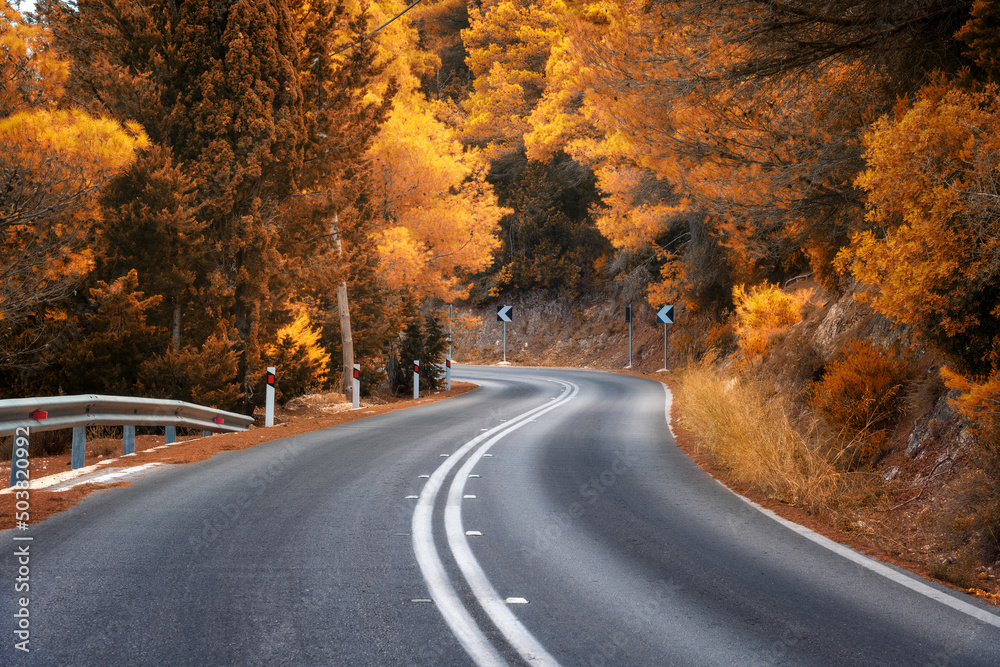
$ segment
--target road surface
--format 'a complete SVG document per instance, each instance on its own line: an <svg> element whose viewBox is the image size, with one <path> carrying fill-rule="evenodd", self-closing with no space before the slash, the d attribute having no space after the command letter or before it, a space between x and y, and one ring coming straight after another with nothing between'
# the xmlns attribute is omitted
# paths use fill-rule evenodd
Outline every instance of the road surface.
<svg viewBox="0 0 1000 667"><path fill-rule="evenodd" d="M465 395L215 457L199 464L159 468L126 488L94 494L73 508L25 531L4 531L0 607L5 619L0 665L38 665L1000 665L1000 614L977 601L794 531L723 488L676 448L665 422L670 394L656 381L601 372L524 368L455 367L455 377L482 385ZM17 649L18 609L28 609L29 654ZM27 544L30 593L15 592L20 556Z"/></svg>

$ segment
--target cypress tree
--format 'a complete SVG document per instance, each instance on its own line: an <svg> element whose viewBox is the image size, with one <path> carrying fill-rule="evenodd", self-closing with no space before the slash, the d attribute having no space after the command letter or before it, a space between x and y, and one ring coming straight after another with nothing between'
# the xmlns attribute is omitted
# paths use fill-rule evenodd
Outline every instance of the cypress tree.
<svg viewBox="0 0 1000 667"><path fill-rule="evenodd" d="M40 2L40 12L54 27L60 47L73 56L75 89L92 107L141 122L153 142L167 146L194 190L195 219L203 226L208 267L193 287L202 313L220 333L239 343L238 381L244 392L243 409L253 409L255 378L263 372L262 341L273 305L270 300L283 266L277 246L280 229L277 208L296 188L295 178L301 166L305 129L298 72L299 56L293 20L285 0L154 0L140 5L129 0L79 0L74 9L55 2Z"/></svg>

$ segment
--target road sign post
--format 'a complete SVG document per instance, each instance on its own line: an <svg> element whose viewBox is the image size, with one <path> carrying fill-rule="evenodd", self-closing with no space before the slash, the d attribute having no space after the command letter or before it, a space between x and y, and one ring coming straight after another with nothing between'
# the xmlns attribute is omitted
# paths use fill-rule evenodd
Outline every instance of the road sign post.
<svg viewBox="0 0 1000 667"><path fill-rule="evenodd" d="M674 307L671 305L662 306L657 313L657 322L664 324L664 366L663 370L667 370L667 358L668 340L667 325L674 323Z"/></svg>
<svg viewBox="0 0 1000 667"><path fill-rule="evenodd" d="M629 349L628 364L627 368L631 369L633 361L632 326L632 305L630 304L626 306L625 313L629 331Z"/></svg>
<svg viewBox="0 0 1000 667"><path fill-rule="evenodd" d="M497 306L497 320L503 322L503 363L506 363L506 343L507 323L512 321L512 306Z"/></svg>
<svg viewBox="0 0 1000 667"><path fill-rule="evenodd" d="M451 355L449 354L446 358L446 391L451 391L451 363L452 365Z"/></svg>

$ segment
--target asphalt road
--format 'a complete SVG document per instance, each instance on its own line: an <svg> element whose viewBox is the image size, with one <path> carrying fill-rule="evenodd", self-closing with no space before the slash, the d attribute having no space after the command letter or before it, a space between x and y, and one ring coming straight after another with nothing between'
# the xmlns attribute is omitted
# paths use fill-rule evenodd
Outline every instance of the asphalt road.
<svg viewBox="0 0 1000 667"><path fill-rule="evenodd" d="M522 665L1000 665L1000 614L987 605L846 551L840 552L771 518L717 484L675 447L663 417L668 396L658 382L608 373L541 369L456 367L456 376L478 382L482 388L456 398L225 454L201 463L156 470L128 488L102 492L24 532L0 532L1 665ZM29 654L16 649L20 597L28 597ZM20 567L29 567L29 592L15 592Z"/></svg>

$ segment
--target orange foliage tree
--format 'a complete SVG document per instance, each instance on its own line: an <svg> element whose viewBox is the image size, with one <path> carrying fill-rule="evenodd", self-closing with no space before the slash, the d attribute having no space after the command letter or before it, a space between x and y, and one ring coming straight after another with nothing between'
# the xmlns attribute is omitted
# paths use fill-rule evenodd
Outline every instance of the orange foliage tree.
<svg viewBox="0 0 1000 667"><path fill-rule="evenodd" d="M722 249L732 280L754 282L764 277L811 270L829 287L838 283L830 262L846 241L863 203L853 180L862 166L860 136L865 127L893 105L897 94L912 89L920 80L922 63L955 63L952 36L962 21L963 9L943 1L894 3L893 9L873 0L824 3L821 8L803 0L784 3L595 0L579 7L566 21L567 42L553 51L549 70L560 82L547 88L529 137L542 153L561 147L594 168L609 205L598 224L619 248L676 243L663 254L667 264L682 261L688 252L709 256L713 247ZM689 220L707 224L710 233L699 235L683 226ZM667 267L666 280L691 273L683 267Z"/></svg>
<svg viewBox="0 0 1000 667"><path fill-rule="evenodd" d="M488 266L497 245L496 224L505 211L498 205L491 185L486 182L487 164L479 150L461 146L455 128L447 122L452 113L447 102L429 99L421 89L420 78L440 64L438 58L419 47L419 34L411 23L396 20L379 33L377 45L382 58L391 59L382 77L399 85L392 110L367 155L373 161L372 202L377 220L373 234L381 260L380 277L390 287L418 299L433 298L449 300L466 295L468 287L460 277ZM388 2L371 7L374 20L381 22L394 15L402 3Z"/></svg>
<svg viewBox="0 0 1000 667"><path fill-rule="evenodd" d="M474 78L474 89L463 105L467 117L462 128L468 141L486 147L488 156L494 159L513 154L520 154L524 148L524 136L529 130L529 117L541 98L546 87L546 65L551 49L560 40L563 29L560 20L567 10L566 4L560 0L544 0L540 2L528 2L524 0L488 0L469 9L470 28L463 31L463 40L469 55L467 61Z"/></svg>
<svg viewBox="0 0 1000 667"><path fill-rule="evenodd" d="M8 372L38 365L39 351L50 342L64 316L51 308L72 292L89 270L93 261L92 245L97 217L96 197L102 185L134 160L136 151L148 145L142 128L131 122L123 123L79 109L67 101L64 88L70 64L52 52L49 30L37 25L27 25L5 0L0 0L0 189L4 193L0 201L0 367Z"/></svg>
<svg viewBox="0 0 1000 667"><path fill-rule="evenodd" d="M963 370L1000 369L1000 192L996 179L1000 142L996 130L1000 121L1000 107L995 86L978 92L961 90L941 82L926 87L912 104L877 122L865 139L868 168L857 180L868 194L868 221L874 228L854 235L852 245L841 254L840 261L865 288L864 295L879 312L917 327L960 362Z"/></svg>

